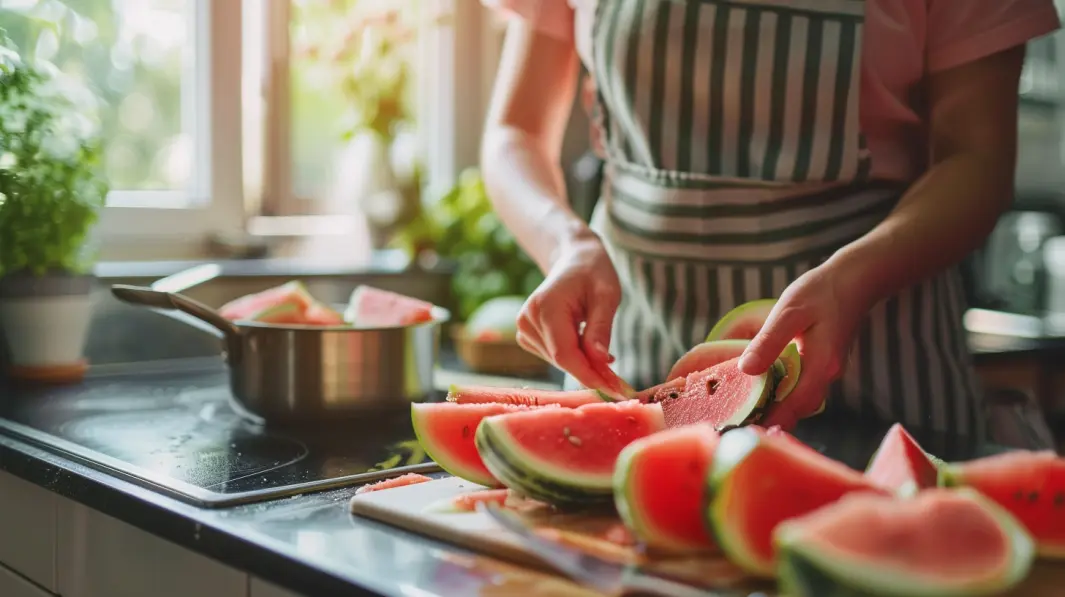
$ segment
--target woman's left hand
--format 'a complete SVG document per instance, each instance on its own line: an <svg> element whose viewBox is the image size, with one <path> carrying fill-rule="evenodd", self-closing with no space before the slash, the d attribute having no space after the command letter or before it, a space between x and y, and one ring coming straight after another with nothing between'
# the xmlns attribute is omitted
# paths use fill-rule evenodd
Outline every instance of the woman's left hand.
<svg viewBox="0 0 1065 597"><path fill-rule="evenodd" d="M861 298L846 290L845 277L833 268L830 261L805 273L786 288L757 336L750 342L739 363L740 371L750 375L758 375L768 370L790 342L796 341L802 360L802 368L798 384L786 400L773 407L763 424L767 426L777 425L790 430L798 420L817 411L826 398L828 386L843 374L855 331L868 312L868 307Z"/></svg>

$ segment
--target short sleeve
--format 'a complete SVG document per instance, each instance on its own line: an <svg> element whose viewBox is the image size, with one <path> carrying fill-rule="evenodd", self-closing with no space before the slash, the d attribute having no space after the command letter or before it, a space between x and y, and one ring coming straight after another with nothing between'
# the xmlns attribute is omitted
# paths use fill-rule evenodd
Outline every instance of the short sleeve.
<svg viewBox="0 0 1065 597"><path fill-rule="evenodd" d="M527 21L537 30L555 37L566 39L572 38L574 25L574 10L567 0L481 0L485 6L501 11L509 16L521 18Z"/></svg>
<svg viewBox="0 0 1065 597"><path fill-rule="evenodd" d="M1058 29L1060 22L1053 0L928 0L927 30L928 71L933 72L945 70L971 62L1024 43Z"/></svg>

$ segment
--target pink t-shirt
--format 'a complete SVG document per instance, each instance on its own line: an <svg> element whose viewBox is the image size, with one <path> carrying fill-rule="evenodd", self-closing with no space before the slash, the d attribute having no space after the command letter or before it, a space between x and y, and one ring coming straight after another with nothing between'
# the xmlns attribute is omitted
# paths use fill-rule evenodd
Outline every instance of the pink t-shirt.
<svg viewBox="0 0 1065 597"><path fill-rule="evenodd" d="M918 176L926 158L924 120L914 103L917 85L925 75L961 65L1026 42L1058 29L1061 23L1052 0L867 0L861 69L861 121L873 158L873 175L884 178L911 180ZM583 63L591 70L590 50L592 21L597 0L482 0L485 4L526 19L543 32L568 39L573 38Z"/></svg>

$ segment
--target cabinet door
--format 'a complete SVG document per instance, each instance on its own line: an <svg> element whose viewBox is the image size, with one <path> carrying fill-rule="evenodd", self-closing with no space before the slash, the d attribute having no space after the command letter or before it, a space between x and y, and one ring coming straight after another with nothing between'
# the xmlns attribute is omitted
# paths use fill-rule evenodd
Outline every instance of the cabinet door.
<svg viewBox="0 0 1065 597"><path fill-rule="evenodd" d="M303 597L303 596L268 582L252 576L249 584L250 590L249 597Z"/></svg>
<svg viewBox="0 0 1065 597"><path fill-rule="evenodd" d="M60 550L58 564L59 593L65 597L177 597L247 597L247 575L201 555L71 501L60 504L58 521Z"/></svg>
<svg viewBox="0 0 1065 597"><path fill-rule="evenodd" d="M0 554L0 563L40 586L52 591L57 591L55 572L57 527L57 503L61 498L52 492L18 478L8 473L0 472ZM8 595L1 590L0 595Z"/></svg>
<svg viewBox="0 0 1065 597"><path fill-rule="evenodd" d="M53 597L50 593L19 576L8 569L0 566L0 594L4 597Z"/></svg>

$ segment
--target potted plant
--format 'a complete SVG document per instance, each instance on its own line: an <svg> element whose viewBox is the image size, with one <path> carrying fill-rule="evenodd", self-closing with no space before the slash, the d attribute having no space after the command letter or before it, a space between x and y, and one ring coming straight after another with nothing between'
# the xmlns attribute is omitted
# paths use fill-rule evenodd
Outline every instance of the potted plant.
<svg viewBox="0 0 1065 597"><path fill-rule="evenodd" d="M109 191L103 170L101 144L93 120L85 114L86 107L73 103L68 82L48 64L22 60L11 41L0 31L0 325L12 376L56 380L79 379L86 369L83 352L91 315L91 259L85 243Z"/></svg>

